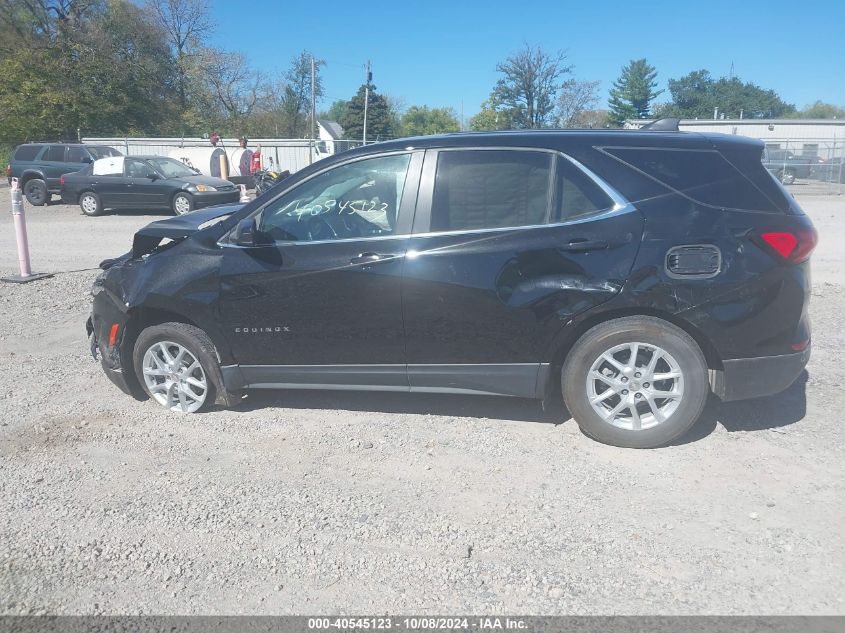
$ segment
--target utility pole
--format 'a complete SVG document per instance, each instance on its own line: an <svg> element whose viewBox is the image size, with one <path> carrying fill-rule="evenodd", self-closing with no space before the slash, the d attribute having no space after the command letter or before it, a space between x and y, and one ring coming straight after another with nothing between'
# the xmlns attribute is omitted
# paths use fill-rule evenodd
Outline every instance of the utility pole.
<svg viewBox="0 0 845 633"><path fill-rule="evenodd" d="M314 148L315 142L315 131L316 127L315 108L315 62L313 54L311 57L311 134L310 151L309 155L310 157L309 164L313 163Z"/></svg>
<svg viewBox="0 0 845 633"><path fill-rule="evenodd" d="M365 89L364 117L363 126L363 144L366 145L367 135L368 104L369 92L369 87L372 77L370 61L368 59L367 65Z"/></svg>

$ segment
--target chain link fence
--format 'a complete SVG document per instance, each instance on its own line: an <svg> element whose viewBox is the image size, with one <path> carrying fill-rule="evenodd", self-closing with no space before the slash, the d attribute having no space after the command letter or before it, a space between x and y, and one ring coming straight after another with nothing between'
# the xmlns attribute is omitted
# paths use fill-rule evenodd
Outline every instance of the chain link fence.
<svg viewBox="0 0 845 633"><path fill-rule="evenodd" d="M791 138L789 139L765 139L763 162L767 169L781 181L793 193L829 195L841 195L845 186L845 140L831 139Z"/></svg>

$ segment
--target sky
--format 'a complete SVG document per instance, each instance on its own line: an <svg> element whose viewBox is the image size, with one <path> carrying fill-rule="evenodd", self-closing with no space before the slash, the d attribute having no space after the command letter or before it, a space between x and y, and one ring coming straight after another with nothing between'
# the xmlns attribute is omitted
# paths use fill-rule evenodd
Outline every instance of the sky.
<svg viewBox="0 0 845 633"><path fill-rule="evenodd" d="M401 99L405 106L451 107L468 120L487 98L497 79L496 64L528 43L553 51L565 50L575 78L599 81L603 108L612 83L628 60L644 57L658 69L659 88L666 89L668 80L705 67L716 77L734 75L775 91L799 108L818 99L845 107L845 1L744 0L687 3L682 0L653 2L509 0L393 1L372 0L303 2L210 0L216 28L212 44L245 53L254 66L269 74L283 74L293 56L306 49L327 63L322 72L325 97L317 108L326 109L334 100L349 99L364 81L364 66L369 59L377 91ZM657 100L668 99L668 91Z"/></svg>

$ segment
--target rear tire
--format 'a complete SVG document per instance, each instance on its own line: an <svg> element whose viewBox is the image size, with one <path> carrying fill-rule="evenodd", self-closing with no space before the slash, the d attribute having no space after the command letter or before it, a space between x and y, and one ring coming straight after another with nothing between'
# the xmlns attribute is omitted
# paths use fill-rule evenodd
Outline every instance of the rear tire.
<svg viewBox="0 0 845 633"><path fill-rule="evenodd" d="M34 178L27 181L24 186L24 193L30 205L37 206L42 206L49 202L51 197L47 189L45 181L41 179Z"/></svg>
<svg viewBox="0 0 845 633"><path fill-rule="evenodd" d="M173 212L177 215L184 215L194 210L194 203L193 199L189 194L183 193L178 193L173 197L172 208Z"/></svg>
<svg viewBox="0 0 845 633"><path fill-rule="evenodd" d="M154 402L172 411L187 413L206 411L214 405L218 394L223 391L222 380L213 343L204 331L185 323L171 322L145 328L140 334L135 344L133 355L133 364L139 383Z"/></svg>
<svg viewBox="0 0 845 633"><path fill-rule="evenodd" d="M567 356L561 374L563 398L570 412L585 434L603 443L627 448L655 448L666 444L686 433L698 419L706 403L709 392L707 363L697 343L683 330L661 319L642 316L617 318L596 326L580 337Z"/></svg>
<svg viewBox="0 0 845 633"><path fill-rule="evenodd" d="M98 216L102 214L103 210L100 198L97 194L91 191L82 193L79 199L79 204L82 212L86 215L92 217Z"/></svg>

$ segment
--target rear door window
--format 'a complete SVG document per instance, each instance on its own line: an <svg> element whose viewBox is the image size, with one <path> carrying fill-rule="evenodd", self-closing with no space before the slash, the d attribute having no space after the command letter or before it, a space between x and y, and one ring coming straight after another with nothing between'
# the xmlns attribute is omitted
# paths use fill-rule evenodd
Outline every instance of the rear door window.
<svg viewBox="0 0 845 633"><path fill-rule="evenodd" d="M463 230L477 230L537 225L548 222L551 198L552 155L545 152L509 150L451 150L439 152L432 200L430 230L439 232Z"/></svg>
<svg viewBox="0 0 845 633"><path fill-rule="evenodd" d="M65 146L61 145L51 145L43 158L43 160L51 162L65 162Z"/></svg>
<svg viewBox="0 0 845 633"><path fill-rule="evenodd" d="M611 197L591 178L568 160L560 158L557 177L557 199L553 209L552 222L563 222L587 217L605 212L613 208L615 203Z"/></svg>
<svg viewBox="0 0 845 633"><path fill-rule="evenodd" d="M619 147L604 147L603 151L668 188L700 204L711 207L747 210L770 210L772 203L754 184L732 165L717 150L701 150Z"/></svg>
<svg viewBox="0 0 845 633"><path fill-rule="evenodd" d="M42 147L38 145L21 145L14 154L14 160L19 161L31 161L35 159Z"/></svg>
<svg viewBox="0 0 845 633"><path fill-rule="evenodd" d="M87 155L84 151L82 147L74 146L69 146L67 149L67 156L66 161L70 163L82 163L86 162Z"/></svg>

